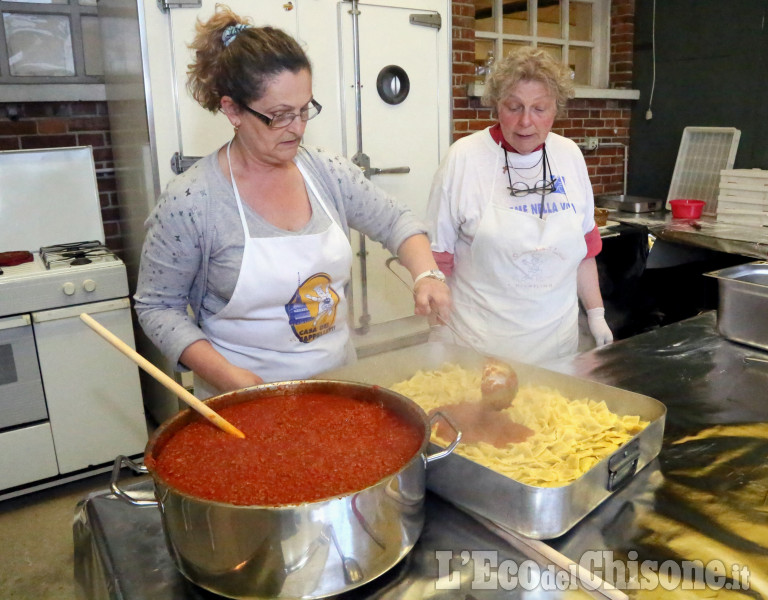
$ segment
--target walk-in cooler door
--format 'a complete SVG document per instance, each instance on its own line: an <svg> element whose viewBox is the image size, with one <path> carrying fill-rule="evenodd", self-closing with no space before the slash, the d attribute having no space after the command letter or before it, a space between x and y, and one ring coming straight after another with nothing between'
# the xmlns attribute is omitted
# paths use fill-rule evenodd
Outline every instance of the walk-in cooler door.
<svg viewBox="0 0 768 600"><path fill-rule="evenodd" d="M370 163L371 180L411 208L419 219L424 219L433 176L449 143L448 137L450 81L447 38L451 23L445 16L445 3L435 0L425 0L390 6L360 2L358 8L360 115L356 117L353 16L348 2L339 2L341 85L344 108L342 120L346 155L351 158L359 152L362 142L362 153ZM365 278L361 277L362 261L355 261L353 269L353 312L358 326L365 322L374 325L413 315L413 297L384 265L390 253L371 241L365 243ZM359 235L353 234L353 248L357 251Z"/></svg>

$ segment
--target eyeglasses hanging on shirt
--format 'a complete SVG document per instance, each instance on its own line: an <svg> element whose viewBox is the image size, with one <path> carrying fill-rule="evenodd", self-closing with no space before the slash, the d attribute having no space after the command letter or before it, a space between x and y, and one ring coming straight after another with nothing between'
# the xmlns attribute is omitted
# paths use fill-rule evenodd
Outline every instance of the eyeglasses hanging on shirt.
<svg viewBox="0 0 768 600"><path fill-rule="evenodd" d="M510 195L514 197L520 197L532 194L537 194L542 196L539 216L543 219L544 204L545 196L555 191L556 184L546 152L545 145L542 149L542 157L537 163L525 169L531 169L537 167L539 163L542 163L542 179L530 187L524 181L512 182L510 171L514 171L519 175L516 169L508 163L508 151L504 149L506 170L508 178ZM549 170L549 177L546 176Z"/></svg>

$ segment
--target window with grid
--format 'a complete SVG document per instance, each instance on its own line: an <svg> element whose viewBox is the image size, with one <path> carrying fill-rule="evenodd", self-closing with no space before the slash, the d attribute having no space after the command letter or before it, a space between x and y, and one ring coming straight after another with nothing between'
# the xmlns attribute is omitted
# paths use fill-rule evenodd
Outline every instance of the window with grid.
<svg viewBox="0 0 768 600"><path fill-rule="evenodd" d="M49 83L103 83L103 68L101 58L101 43L97 13L96 0L0 0L0 84Z"/></svg>
<svg viewBox="0 0 768 600"><path fill-rule="evenodd" d="M610 47L610 0L474 0L475 9L476 63L479 75L493 57L500 56L521 45L533 45L546 50L573 70L576 85L603 88L608 88L608 66Z"/></svg>

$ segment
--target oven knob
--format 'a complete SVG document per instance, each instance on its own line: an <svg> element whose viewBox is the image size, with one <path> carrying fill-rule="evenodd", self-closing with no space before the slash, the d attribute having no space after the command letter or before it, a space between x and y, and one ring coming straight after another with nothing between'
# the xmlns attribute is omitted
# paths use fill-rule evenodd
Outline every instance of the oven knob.
<svg viewBox="0 0 768 600"><path fill-rule="evenodd" d="M83 283L83 287L86 292L92 292L94 291L96 287L96 283L94 280L90 279L86 279Z"/></svg>
<svg viewBox="0 0 768 600"><path fill-rule="evenodd" d="M70 296L74 294L76 289L74 283L70 282L67 282L63 284L62 289L64 294Z"/></svg>

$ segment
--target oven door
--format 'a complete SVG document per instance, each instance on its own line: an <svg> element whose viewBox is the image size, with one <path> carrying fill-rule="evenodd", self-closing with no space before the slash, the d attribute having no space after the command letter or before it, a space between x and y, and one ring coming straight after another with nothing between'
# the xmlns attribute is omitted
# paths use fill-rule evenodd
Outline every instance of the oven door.
<svg viewBox="0 0 768 600"><path fill-rule="evenodd" d="M48 419L48 416L30 315L24 314L15 316L0 318L0 430L19 425Z"/></svg>
<svg viewBox="0 0 768 600"><path fill-rule="evenodd" d="M147 428L143 407L138 368L135 364L93 332L79 317L84 311L133 348L134 342L129 299L123 298L31 313L59 470L63 474L113 461L115 456L141 454L147 442Z"/></svg>
<svg viewBox="0 0 768 600"><path fill-rule="evenodd" d="M42 384L30 314L0 318L0 492L35 481L58 475L58 468Z"/></svg>

